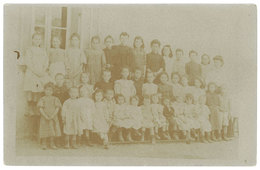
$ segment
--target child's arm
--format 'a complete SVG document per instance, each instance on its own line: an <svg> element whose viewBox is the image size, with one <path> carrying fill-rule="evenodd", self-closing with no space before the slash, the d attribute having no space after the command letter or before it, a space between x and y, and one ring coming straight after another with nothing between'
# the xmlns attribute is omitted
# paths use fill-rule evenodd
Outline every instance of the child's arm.
<svg viewBox="0 0 260 170"><path fill-rule="evenodd" d="M43 117L48 120L52 119L48 117L44 111L43 108L40 108L40 112Z"/></svg>
<svg viewBox="0 0 260 170"><path fill-rule="evenodd" d="M50 118L51 119L53 119L57 114L59 110L59 106L58 108L57 106L54 112Z"/></svg>

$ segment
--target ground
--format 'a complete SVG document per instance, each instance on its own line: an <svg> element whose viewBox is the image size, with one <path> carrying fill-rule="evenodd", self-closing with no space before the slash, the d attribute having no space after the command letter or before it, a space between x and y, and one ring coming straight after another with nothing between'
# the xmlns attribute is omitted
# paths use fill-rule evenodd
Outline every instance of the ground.
<svg viewBox="0 0 260 170"><path fill-rule="evenodd" d="M42 151L38 143L27 139L18 139L16 143L16 150L17 156L66 156L89 157L105 156L114 157L139 157L162 158L187 159L236 159L238 155L238 138L233 139L233 140L225 142L225 141L203 144L205 143L196 143L186 144L182 142L165 142L157 143L153 145L149 143L141 144L140 143L134 144L116 144L110 145L108 150L103 149L103 147L99 145L92 147L82 147L78 149L71 149L67 150L65 149L51 150L51 149Z"/></svg>

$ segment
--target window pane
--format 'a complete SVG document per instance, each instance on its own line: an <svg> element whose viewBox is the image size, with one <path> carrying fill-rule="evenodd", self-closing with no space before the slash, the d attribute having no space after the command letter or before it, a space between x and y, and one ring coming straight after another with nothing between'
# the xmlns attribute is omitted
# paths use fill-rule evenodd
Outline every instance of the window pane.
<svg viewBox="0 0 260 170"><path fill-rule="evenodd" d="M64 29L67 25L67 7L53 7L52 10L51 15L52 13L52 26L57 27L64 27Z"/></svg>
<svg viewBox="0 0 260 170"><path fill-rule="evenodd" d="M36 7L35 10L35 24L38 25L45 25L46 16L44 15L46 15L45 12L45 8Z"/></svg>
<svg viewBox="0 0 260 170"><path fill-rule="evenodd" d="M54 36L58 36L61 41L60 48L65 49L66 45L66 30L60 29L52 29L51 36L51 41ZM51 49L53 47L51 44Z"/></svg>

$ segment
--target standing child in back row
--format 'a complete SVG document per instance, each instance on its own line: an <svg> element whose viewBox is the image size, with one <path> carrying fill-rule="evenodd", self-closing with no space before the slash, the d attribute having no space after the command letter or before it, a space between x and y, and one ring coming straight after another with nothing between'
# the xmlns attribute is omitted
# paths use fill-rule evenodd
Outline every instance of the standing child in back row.
<svg viewBox="0 0 260 170"><path fill-rule="evenodd" d="M189 53L190 62L186 63L185 68L187 76L188 74L189 79L189 83L190 85L194 85L194 81L195 77L201 77L201 65L197 63L197 59L198 53L195 51L191 50Z"/></svg>
<svg viewBox="0 0 260 170"><path fill-rule="evenodd" d="M85 70L89 73L90 83L90 84L95 85L95 83L100 81L101 80L102 70L104 67L106 63L106 59L103 51L100 46L100 40L99 36L93 36L91 40L91 48L86 50L85 49L86 61L86 66L87 66Z"/></svg>
<svg viewBox="0 0 260 170"><path fill-rule="evenodd" d="M80 75L83 70L83 66L86 62L86 60L83 52L81 51L80 46L80 38L79 34L75 33L73 33L70 38L70 46L66 51L66 58L65 62L66 70L68 77L73 80L73 86L78 86L80 82Z"/></svg>

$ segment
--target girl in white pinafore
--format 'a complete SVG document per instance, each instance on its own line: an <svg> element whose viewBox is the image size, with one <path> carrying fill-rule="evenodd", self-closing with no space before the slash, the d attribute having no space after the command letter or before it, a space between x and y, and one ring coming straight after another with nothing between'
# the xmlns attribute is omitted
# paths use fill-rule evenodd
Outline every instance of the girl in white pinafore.
<svg viewBox="0 0 260 170"><path fill-rule="evenodd" d="M142 94L143 96L147 96L151 97L151 95L156 94L158 91L158 87L157 85L153 83L154 79L154 76L152 72L147 72L146 75L146 80L147 82L143 84L142 89Z"/></svg>
<svg viewBox="0 0 260 170"><path fill-rule="evenodd" d="M132 127L138 135L140 133L136 132L142 127L142 121L143 117L142 114L141 109L138 105L139 101L139 98L137 96L133 96L132 98L131 96L131 102L130 100L131 105L127 106L127 111L131 118L133 122Z"/></svg>
<svg viewBox="0 0 260 170"><path fill-rule="evenodd" d="M130 98L131 97L135 95L136 94L136 90L134 84L135 83L131 80L128 80L129 73L129 69L125 67L126 68L122 68L121 74L122 78L120 80L116 80L115 83L114 88L116 96L118 94L122 94L125 98L126 103L129 104Z"/></svg>
<svg viewBox="0 0 260 170"><path fill-rule="evenodd" d="M194 104L197 104L198 102L199 97L202 96L206 95L205 89L202 87L204 87L204 83L203 83L202 79L201 79L198 77L194 79L194 85L192 93L194 98Z"/></svg>
<svg viewBox="0 0 260 170"><path fill-rule="evenodd" d="M54 36L52 39L52 48L50 48L49 53L49 72L50 76L53 80L54 81L57 73L63 73L61 74L65 75L65 50L64 50L60 48L61 41L59 37L58 36Z"/></svg>
<svg viewBox="0 0 260 170"><path fill-rule="evenodd" d="M193 104L194 102L194 98L192 94L187 94L186 97L186 102L184 110L184 114L185 116L186 122L188 125L190 130L194 135L195 139L198 140L199 138L199 134L200 124L197 118L196 119L195 109L195 105Z"/></svg>
<svg viewBox="0 0 260 170"><path fill-rule="evenodd" d="M83 134L85 134L86 138L86 143L87 145L91 145L90 142L90 138L89 140L90 135L90 131L94 130L93 129L93 114L97 113L96 112L95 105L93 100L89 98L89 91L86 86L81 86L80 91L80 97L78 100L80 109L80 113L82 118L82 126Z"/></svg>
<svg viewBox="0 0 260 170"><path fill-rule="evenodd" d="M108 138L108 132L110 127L109 122L109 114L108 112L106 103L102 101L103 97L103 93L101 89L97 89L94 94L95 104L95 112L93 116L94 126L94 130L92 131L97 132L101 139L102 139L103 143L105 149L108 149L108 143L109 145Z"/></svg>

